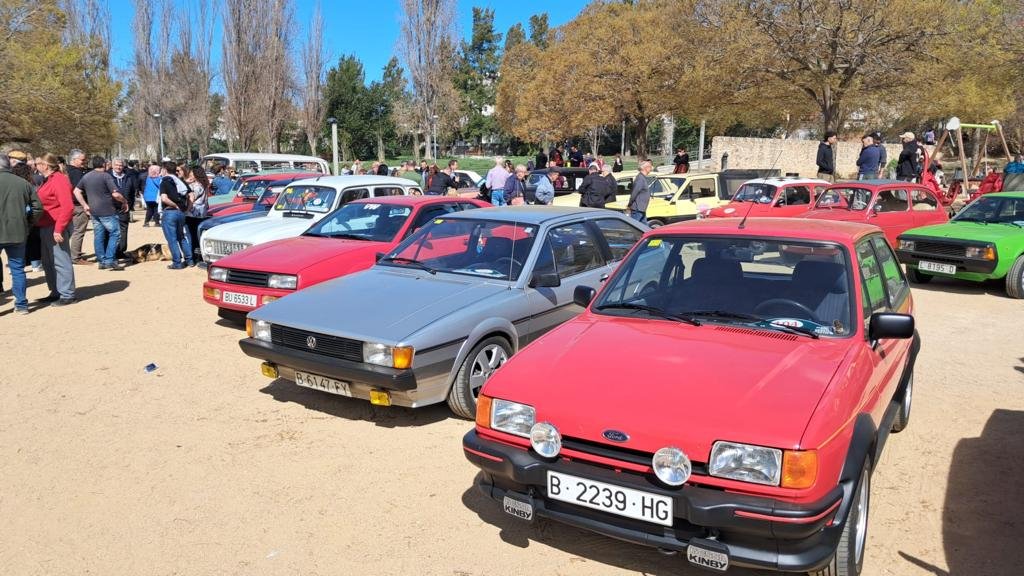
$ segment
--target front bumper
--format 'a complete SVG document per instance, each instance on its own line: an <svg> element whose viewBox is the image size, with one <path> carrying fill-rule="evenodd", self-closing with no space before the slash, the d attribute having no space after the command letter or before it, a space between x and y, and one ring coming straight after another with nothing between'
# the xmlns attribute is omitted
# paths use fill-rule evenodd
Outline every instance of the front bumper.
<svg viewBox="0 0 1024 576"><path fill-rule="evenodd" d="M963 241L957 242L946 239L942 241L931 241L926 237L900 236L900 240L928 243L942 247L946 247L945 251L950 253L944 254L921 249L909 250L897 249L897 256L899 261L911 267L917 268L920 261L926 261L957 266L955 277L970 280L984 280L995 277L995 272L999 264L997 251L995 260L986 260L975 258L968 258L962 254L952 254L953 249L961 247L983 247L991 245L985 242L979 242ZM946 276L943 274L934 274L938 276Z"/></svg>
<svg viewBox="0 0 1024 576"><path fill-rule="evenodd" d="M840 484L819 501L809 504L796 504L776 499L687 485L677 489L669 489L642 475L564 459L547 462L528 450L480 437L475 428L464 436L463 445L466 458L482 470L476 486L491 498L501 502L505 496L532 503L534 514L625 541L670 551L685 552L692 539L712 539L727 548L730 565L786 571L803 572L819 569L830 561L835 551L849 512L853 483ZM572 505L546 498L547 470L555 471L672 497L674 504L674 522L671 528Z"/></svg>

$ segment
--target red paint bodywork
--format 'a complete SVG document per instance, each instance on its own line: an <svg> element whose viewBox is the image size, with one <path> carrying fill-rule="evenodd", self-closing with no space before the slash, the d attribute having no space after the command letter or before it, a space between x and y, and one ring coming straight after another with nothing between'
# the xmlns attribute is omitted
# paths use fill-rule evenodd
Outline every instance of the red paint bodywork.
<svg viewBox="0 0 1024 576"><path fill-rule="evenodd" d="M286 183L300 179L311 178L315 178L324 174L312 172L286 172L282 173L255 175L244 177L246 182L250 180L264 180L270 182L288 181ZM244 195L240 192L236 192L230 203L216 207L219 211L213 214L211 210L212 215L221 216L237 213L245 212L246 210L237 206L240 204L250 205L257 200L257 196L250 196ZM232 208L236 208L232 211L226 211Z"/></svg>
<svg viewBox="0 0 1024 576"><path fill-rule="evenodd" d="M874 182L853 181L833 184L826 189L841 188L860 188L872 190L871 203L864 210L854 211L841 207L831 208L821 208L816 204L813 209L802 214L799 218L866 223L881 228L891 246L896 247L898 236L909 229L933 224L948 222L949 218L940 198L926 186L908 182L888 181L880 183ZM933 199L937 206L934 210L915 210L910 202L906 202L906 210L876 213L874 209L880 193L887 190L906 190L910 193L921 191Z"/></svg>
<svg viewBox="0 0 1024 576"><path fill-rule="evenodd" d="M771 203L763 204L756 202L736 200L734 194L734 199L724 206L715 207L708 212L707 217L712 218L737 217L741 218L745 216L754 217L794 217L806 213L817 198L821 190L825 189L826 183L815 184L805 181L795 181L778 184ZM787 189L795 186L809 186L811 193L811 205L776 205Z"/></svg>
<svg viewBox="0 0 1024 576"><path fill-rule="evenodd" d="M856 330L849 337L815 339L736 326L707 323L698 327L661 319L609 316L589 310L552 331L516 354L486 382L481 394L534 406L537 422L549 421L566 437L608 445L601 433L608 428L629 431L628 449L651 453L669 445L681 448L694 462L707 463L714 441L723 440L777 448L818 451L818 473L814 486L801 490L753 484L694 473L688 483L807 504L826 496L838 483L858 415L867 414L878 424L896 391L911 347L911 340L885 340L872 350L861 314L857 313ZM863 224L767 218L749 220L741 231L738 218L699 220L663 227L647 234L643 240L673 235L728 236L834 242L845 249L849 259L858 313L863 296L855 243L879 231ZM597 463L623 470L649 472L651 468L562 449L560 457ZM477 425L479 437L528 449L530 440ZM913 304L909 295L895 312L913 314Z"/></svg>
<svg viewBox="0 0 1024 576"><path fill-rule="evenodd" d="M252 247L218 260L215 266L221 268L294 275L298 277L297 290L348 274L367 269L375 263L377 253L390 251L406 237L415 219L425 207L456 201L486 208L489 204L478 200L460 199L443 196L387 196L356 200L352 202L410 206L413 210L391 242L378 242L348 239L301 236L274 241ZM207 294L207 288L256 295L258 304L262 304L264 296L283 297L296 291L230 284L225 282L207 280L204 284L204 300L218 307L247 313L256 307L225 303Z"/></svg>

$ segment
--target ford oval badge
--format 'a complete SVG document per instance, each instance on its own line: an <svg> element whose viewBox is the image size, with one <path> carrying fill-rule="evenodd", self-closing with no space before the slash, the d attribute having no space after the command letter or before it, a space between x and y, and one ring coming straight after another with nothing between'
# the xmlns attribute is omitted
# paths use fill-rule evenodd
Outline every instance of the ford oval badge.
<svg viewBox="0 0 1024 576"><path fill-rule="evenodd" d="M617 430L611 429L603 431L602 435L608 440L614 442L620 443L625 442L629 440L629 435L623 432Z"/></svg>

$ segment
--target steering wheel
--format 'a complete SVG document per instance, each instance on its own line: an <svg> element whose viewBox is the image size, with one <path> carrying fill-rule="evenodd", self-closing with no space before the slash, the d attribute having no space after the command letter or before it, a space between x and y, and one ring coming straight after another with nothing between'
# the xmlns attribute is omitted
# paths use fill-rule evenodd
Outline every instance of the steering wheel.
<svg viewBox="0 0 1024 576"><path fill-rule="evenodd" d="M513 266L517 266L520 270L523 268L523 264L519 261L511 257L501 257L495 260L495 268L502 269L506 267L502 265L502 262L508 262L509 265Z"/></svg>
<svg viewBox="0 0 1024 576"><path fill-rule="evenodd" d="M807 319L811 320L820 324L821 322L814 312L807 306L794 300L783 298L774 298L765 301L756 306L753 311L754 314L760 316L764 315L764 312L774 306L788 306L792 309L797 310L806 315Z"/></svg>

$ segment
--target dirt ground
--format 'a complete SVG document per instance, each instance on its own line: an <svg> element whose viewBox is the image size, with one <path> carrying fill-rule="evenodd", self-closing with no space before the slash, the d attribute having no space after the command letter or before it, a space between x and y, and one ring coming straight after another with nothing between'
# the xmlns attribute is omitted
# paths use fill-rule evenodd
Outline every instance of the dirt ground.
<svg viewBox="0 0 1024 576"><path fill-rule="evenodd" d="M218 322L215 309L201 300L202 270L172 271L155 261L114 273L76 266L81 303L62 309L36 308L27 316L14 316L9 291L0 296L0 522L0 575L426 574L431 575L504 575L707 574L686 566L684 560L553 523L527 525L506 515L472 488L475 470L462 455L460 439L471 423L451 417L444 405L420 410L384 409L263 378L257 361L240 354L238 329ZM874 479L865 575L998 576L1024 574L1024 303L1005 298L1000 287L937 282L914 290L924 345L918 362L913 413L908 431L891 437ZM159 230L134 224L130 244L161 241ZM30 300L47 295L41 274L30 274ZM149 374L142 368L152 362L160 368Z"/></svg>

